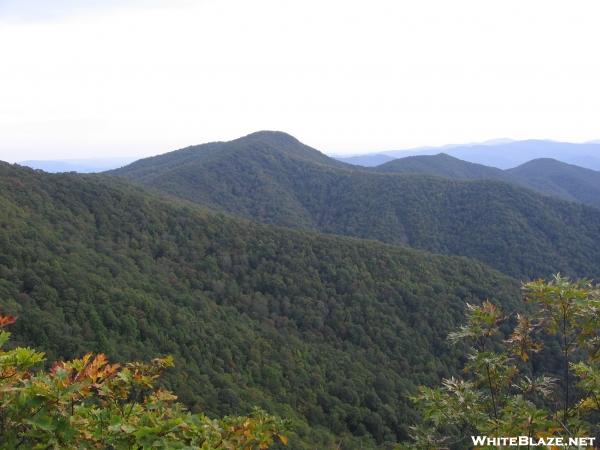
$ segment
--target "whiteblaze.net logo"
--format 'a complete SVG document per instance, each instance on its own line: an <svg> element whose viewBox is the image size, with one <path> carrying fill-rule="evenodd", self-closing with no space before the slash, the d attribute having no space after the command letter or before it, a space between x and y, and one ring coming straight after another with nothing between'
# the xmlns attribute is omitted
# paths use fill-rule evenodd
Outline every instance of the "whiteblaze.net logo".
<svg viewBox="0 0 600 450"><path fill-rule="evenodd" d="M474 446L522 447L520 446L539 447L569 447L588 448L594 446L595 437L555 437L535 438L527 436L499 437L479 436L471 436L472 441Z"/></svg>

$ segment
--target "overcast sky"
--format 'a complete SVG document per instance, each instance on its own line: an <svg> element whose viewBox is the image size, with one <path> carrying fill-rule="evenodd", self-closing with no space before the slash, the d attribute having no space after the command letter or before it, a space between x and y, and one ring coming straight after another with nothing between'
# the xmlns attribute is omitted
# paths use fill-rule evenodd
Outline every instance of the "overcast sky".
<svg viewBox="0 0 600 450"><path fill-rule="evenodd" d="M598 55L600 4L597 0L556 1L552 0L416 0L412 1L288 0L0 0L0 160L44 159L151 155L202 142L231 139L263 128L287 131L306 143L328 153L353 153L501 138L546 138L578 142L600 138L600 59Z"/></svg>

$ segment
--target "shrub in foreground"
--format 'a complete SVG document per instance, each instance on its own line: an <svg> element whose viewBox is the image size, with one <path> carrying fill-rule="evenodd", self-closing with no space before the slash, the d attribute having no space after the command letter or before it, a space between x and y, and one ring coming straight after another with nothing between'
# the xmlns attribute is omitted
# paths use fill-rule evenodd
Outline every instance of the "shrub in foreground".
<svg viewBox="0 0 600 450"><path fill-rule="evenodd" d="M400 448L431 449L451 449L473 448L471 436L504 437L525 436L528 442L523 448L531 448L536 444L548 449L554 446L542 444L561 437L566 442L574 438L594 438L600 418L600 287L586 280L572 281L557 274L550 282L539 280L523 285L524 300L530 305L524 308L529 313L506 316L489 300L480 305L467 305L467 323L448 337L452 341L465 344L470 348L463 377L446 379L436 388L422 387L413 399L421 413L424 422L413 430L414 442ZM514 326L512 333L505 330L511 322ZM489 445L476 448L498 448L498 445Z"/></svg>
<svg viewBox="0 0 600 450"><path fill-rule="evenodd" d="M181 449L266 449L275 442L288 443L285 436L286 422L258 410L246 417L227 417L220 419L212 419L202 414L192 414L176 401L177 397L170 392L155 386L156 380L165 369L174 365L171 357L155 359L149 363L110 364L103 354L87 354L80 359L55 363L49 371L34 370L44 359L44 354L30 348L3 349L11 335L5 328L16 320L10 316L0 316L0 449L137 449L148 448Z"/></svg>

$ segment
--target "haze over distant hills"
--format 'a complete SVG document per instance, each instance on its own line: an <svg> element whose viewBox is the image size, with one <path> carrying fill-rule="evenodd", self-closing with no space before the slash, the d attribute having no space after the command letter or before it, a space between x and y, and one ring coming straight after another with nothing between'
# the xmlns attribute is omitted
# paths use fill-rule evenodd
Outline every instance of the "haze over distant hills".
<svg viewBox="0 0 600 450"><path fill-rule="evenodd" d="M374 167L385 163L391 161L395 159L395 157L386 154L378 153L373 154L369 154L353 156L341 157L334 157L338 160L350 164L367 167Z"/></svg>
<svg viewBox="0 0 600 450"><path fill-rule="evenodd" d="M433 155L444 153L463 160L504 169L511 168L534 159L545 158L551 158L564 162L595 170L600 170L600 140L582 144L564 143L545 140L533 140L515 141L508 139L493 139L482 143L468 144L450 144L436 147L430 146L404 150L388 151L346 156L332 156L332 158L349 164L367 167L375 167L398 158L402 158L410 156ZM83 173L92 173L115 169L133 162L139 158L127 157L109 158L67 159L57 160L27 160L19 162L19 164L53 173L73 171Z"/></svg>
<svg viewBox="0 0 600 450"><path fill-rule="evenodd" d="M410 156L436 154L446 151L453 148L470 146L475 145L489 146L514 142L512 139L492 139L480 143L458 144L447 144L440 146L422 146L414 148L410 148L401 150L381 151L375 153L371 153L347 155L332 155L331 157L338 160L352 164L367 167L373 167L390 161L396 159Z"/></svg>
<svg viewBox="0 0 600 450"><path fill-rule="evenodd" d="M43 170L50 173L70 172L91 173L100 172L124 166L136 160L138 158L130 157L117 157L113 158L99 158L52 160L27 160L18 163L20 164L35 169Z"/></svg>
<svg viewBox="0 0 600 450"><path fill-rule="evenodd" d="M457 254L478 259L513 276L532 278L559 272L575 275L600 276L600 210L542 195L514 184L496 180L463 181L420 174L392 174L363 169L334 160L282 132L259 132L233 141L200 145L141 160L110 173L217 210L271 224L374 239L390 243L403 244L439 253Z"/></svg>
<svg viewBox="0 0 600 450"><path fill-rule="evenodd" d="M373 154L356 155L349 157L337 157L339 160L368 167L380 165L385 157L398 158L421 155L434 155L442 152L463 160L503 169L512 168L534 159L549 158L591 169L600 170L600 142L593 141L586 143L568 143L545 140L530 140L514 141L503 139L497 139L478 144L450 145L439 147L429 147L405 150L389 151L384 151Z"/></svg>

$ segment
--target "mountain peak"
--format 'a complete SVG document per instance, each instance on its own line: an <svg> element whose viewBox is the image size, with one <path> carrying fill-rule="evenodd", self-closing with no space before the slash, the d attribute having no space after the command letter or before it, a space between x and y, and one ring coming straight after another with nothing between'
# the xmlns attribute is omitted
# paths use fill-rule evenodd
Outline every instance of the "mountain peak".
<svg viewBox="0 0 600 450"><path fill-rule="evenodd" d="M450 154L442 152L439 153L435 155L431 155L435 158L440 159L450 160L459 161L459 159L450 155ZM427 155L422 155L425 156L429 156Z"/></svg>
<svg viewBox="0 0 600 450"><path fill-rule="evenodd" d="M317 150L304 144L294 137L284 132L263 130L229 141L222 141L196 145L156 156L139 160L119 169L110 172L127 177L150 179L185 175L191 177L197 177L199 172L209 170L214 164L218 164L221 170L225 167L230 167L233 174L242 166L258 168L262 166L275 164L275 161L293 160L323 166L347 168L351 166L328 157Z"/></svg>
<svg viewBox="0 0 600 450"><path fill-rule="evenodd" d="M281 144L300 144L300 141L291 135L285 132L280 131L268 130L261 130L249 134L243 137L236 139L236 141L249 139L265 141L272 143Z"/></svg>
<svg viewBox="0 0 600 450"><path fill-rule="evenodd" d="M245 152L260 153L267 152L297 159L334 167L349 167L344 163L331 158L319 151L303 143L292 135L281 131L261 130L222 144L229 151L234 153Z"/></svg>

